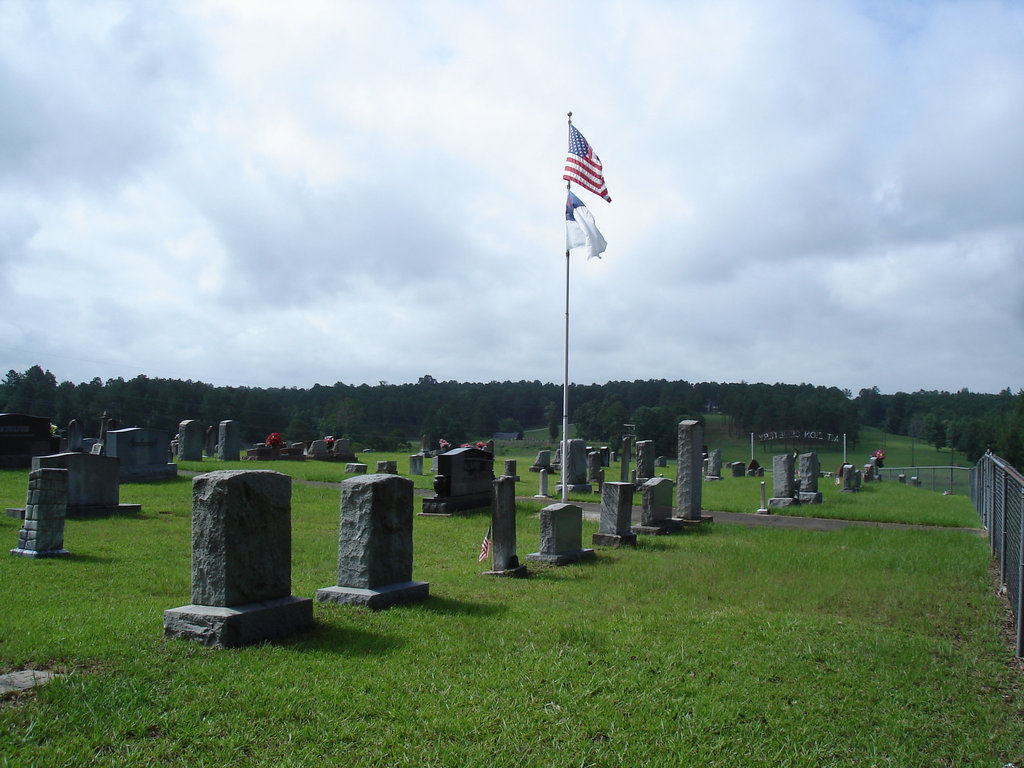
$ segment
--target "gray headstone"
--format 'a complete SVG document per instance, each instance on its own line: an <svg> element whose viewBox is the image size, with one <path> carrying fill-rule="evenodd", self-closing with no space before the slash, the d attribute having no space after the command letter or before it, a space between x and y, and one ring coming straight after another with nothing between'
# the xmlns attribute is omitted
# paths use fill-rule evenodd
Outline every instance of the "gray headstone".
<svg viewBox="0 0 1024 768"><path fill-rule="evenodd" d="M811 452L798 455L799 488L798 497L801 503L808 504L817 504L822 502L822 495L818 490L818 480L820 472L820 463L816 452Z"/></svg>
<svg viewBox="0 0 1024 768"><path fill-rule="evenodd" d="M721 478L722 472L722 464L721 449L716 448L710 451L708 457L708 466L706 476L708 479Z"/></svg>
<svg viewBox="0 0 1024 768"><path fill-rule="evenodd" d="M217 459L223 461L239 461L241 449L240 424L234 420L221 420L218 426Z"/></svg>
<svg viewBox="0 0 1024 768"><path fill-rule="evenodd" d="M118 458L119 464L119 482L135 482L156 480L177 477L177 466L173 463L168 462L170 435L162 430L143 428L127 428L107 431L106 456Z"/></svg>
<svg viewBox="0 0 1024 768"><path fill-rule="evenodd" d="M423 476L423 461L424 455L422 454L414 454L409 456L409 474L412 476Z"/></svg>
<svg viewBox="0 0 1024 768"><path fill-rule="evenodd" d="M345 479L341 485L338 551L337 585L317 590L317 601L363 605L375 609L427 599L429 587L425 582L412 582L413 550L413 481L394 474L375 474Z"/></svg>
<svg viewBox="0 0 1024 768"><path fill-rule="evenodd" d="M855 467L851 464L843 464L841 470L841 492L856 492L859 488L859 475Z"/></svg>
<svg viewBox="0 0 1024 768"><path fill-rule="evenodd" d="M68 451L75 452L84 452L82 425L76 419L72 419L68 425Z"/></svg>
<svg viewBox="0 0 1024 768"><path fill-rule="evenodd" d="M67 517L84 517L122 513L138 513L139 505L119 505L119 460L114 457L92 454L70 452L32 458L32 469L47 468L59 468L68 470Z"/></svg>
<svg viewBox="0 0 1024 768"><path fill-rule="evenodd" d="M514 478L514 480L518 481L519 477L517 473L517 460L513 459L504 460L504 469L503 476Z"/></svg>
<svg viewBox="0 0 1024 768"><path fill-rule="evenodd" d="M164 612L164 636L196 639L206 645L229 647L246 645L294 633L312 625L312 600L291 596L291 477L276 472L231 470L207 473L193 478L192 551L192 604Z"/></svg>
<svg viewBox="0 0 1024 768"><path fill-rule="evenodd" d="M582 549L582 507L567 503L555 503L543 508L540 513L540 551L527 555L527 559L557 565L563 565L594 557L593 549Z"/></svg>
<svg viewBox="0 0 1024 768"><path fill-rule="evenodd" d="M622 439L621 464L620 471L620 482L628 482L630 478L631 447L632 439L630 436L624 436Z"/></svg>
<svg viewBox="0 0 1024 768"><path fill-rule="evenodd" d="M637 482L641 483L654 476L655 462L655 445L653 441L649 440L642 440L636 442L636 470Z"/></svg>
<svg viewBox="0 0 1024 768"><path fill-rule="evenodd" d="M64 536L68 482L68 470L55 468L42 468L30 471L27 491L25 515L19 534L17 547L10 550L10 554L34 558L63 557L69 554L64 548Z"/></svg>
<svg viewBox="0 0 1024 768"><path fill-rule="evenodd" d="M588 463L588 467L587 480L592 483L597 483L600 481L602 468L600 451L592 451L587 455Z"/></svg>
<svg viewBox="0 0 1024 768"><path fill-rule="evenodd" d="M543 469L550 469L551 463L551 450L540 450L537 454L533 463L530 468L530 471L535 471L539 472Z"/></svg>
<svg viewBox="0 0 1024 768"><path fill-rule="evenodd" d="M198 421L189 419L179 423L179 433L178 457L179 461L201 461L203 457L203 434L201 426Z"/></svg>
<svg viewBox="0 0 1024 768"><path fill-rule="evenodd" d="M773 456L773 497L768 500L768 507L785 507L799 503L797 499L794 478L794 460L791 454L787 453Z"/></svg>
<svg viewBox="0 0 1024 768"><path fill-rule="evenodd" d="M593 544L604 546L620 546L624 544L635 544L636 536L632 531L632 496L635 488L631 483L607 482L602 488L599 529L593 537Z"/></svg>
<svg viewBox="0 0 1024 768"><path fill-rule="evenodd" d="M493 481L493 498L491 520L491 559L493 572L507 571L520 567L516 551L516 523L515 480L510 476L504 476Z"/></svg>
<svg viewBox="0 0 1024 768"><path fill-rule="evenodd" d="M648 479L640 488L641 496L641 507L639 523L644 526L654 526L663 520L671 519L673 512L673 500L675 484L671 479L662 477Z"/></svg>
<svg viewBox="0 0 1024 768"><path fill-rule="evenodd" d="M677 448L678 466L676 494L677 498L677 516L685 520L700 520L702 499L702 470L703 458L702 449L703 429L699 422L694 420L684 420L679 423Z"/></svg>

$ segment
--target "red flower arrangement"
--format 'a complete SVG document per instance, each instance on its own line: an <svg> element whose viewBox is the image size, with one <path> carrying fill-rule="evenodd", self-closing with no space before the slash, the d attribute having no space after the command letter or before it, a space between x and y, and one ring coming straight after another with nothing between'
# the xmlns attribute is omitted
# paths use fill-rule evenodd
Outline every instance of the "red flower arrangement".
<svg viewBox="0 0 1024 768"><path fill-rule="evenodd" d="M274 432L267 436L266 440L266 444L271 447L281 447L284 445L284 441L281 435L276 432Z"/></svg>

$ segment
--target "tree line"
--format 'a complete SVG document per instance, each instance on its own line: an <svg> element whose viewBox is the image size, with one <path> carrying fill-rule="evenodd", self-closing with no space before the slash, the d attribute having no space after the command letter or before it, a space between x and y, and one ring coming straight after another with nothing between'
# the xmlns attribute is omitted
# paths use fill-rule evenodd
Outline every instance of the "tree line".
<svg viewBox="0 0 1024 768"><path fill-rule="evenodd" d="M262 442L270 432L279 432L289 441L307 441L325 436L347 437L357 445L392 451L416 444L424 434L432 448L442 437L453 443L489 437L495 433L542 428L553 443L560 435L563 386L535 381L472 383L440 381L426 374L413 384L315 384L309 388L262 388L216 386L199 381L152 378L143 375L77 383L58 381L54 374L36 365L21 373L10 370L0 384L0 411L46 416L61 429L76 418L88 436L97 434L104 414L121 426L146 426L175 433L181 420L194 418L209 426L227 418L240 422L243 441ZM952 446L973 461L991 448L1019 468L1024 462L1024 392L991 394L929 391L883 394L875 387L856 394L834 387L786 384L691 382L658 379L569 386L570 420L581 438L612 443L626 433L654 441L658 454L675 455L677 422L712 412L724 414L729 430L738 435L777 430L814 430L846 435L855 446L860 425L918 438L939 448Z"/></svg>

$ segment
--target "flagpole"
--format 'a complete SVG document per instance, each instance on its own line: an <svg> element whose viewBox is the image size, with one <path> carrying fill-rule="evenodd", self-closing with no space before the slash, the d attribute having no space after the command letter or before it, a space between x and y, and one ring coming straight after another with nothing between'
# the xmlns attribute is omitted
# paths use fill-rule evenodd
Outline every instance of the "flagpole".
<svg viewBox="0 0 1024 768"><path fill-rule="evenodd" d="M561 499L563 503L567 502L568 437L567 439L568 416L569 352L569 288L570 250L567 243L565 255L566 259L566 286L565 309L564 354L563 410L561 464L560 469L562 474L561 491ZM571 131L571 119L572 115L571 110L568 114L568 123ZM567 192L571 190L571 181L567 181Z"/></svg>

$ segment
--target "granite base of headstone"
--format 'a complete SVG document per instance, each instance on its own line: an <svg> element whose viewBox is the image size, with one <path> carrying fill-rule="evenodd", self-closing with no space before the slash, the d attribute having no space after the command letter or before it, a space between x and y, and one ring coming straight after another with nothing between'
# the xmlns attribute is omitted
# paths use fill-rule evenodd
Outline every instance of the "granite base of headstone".
<svg viewBox="0 0 1024 768"><path fill-rule="evenodd" d="M683 529L683 522L673 517L673 503L675 492L675 482L668 478L656 477L648 480L640 486L641 502L638 515L634 511L633 530L636 534L649 535L664 535L674 533Z"/></svg>
<svg viewBox="0 0 1024 768"><path fill-rule="evenodd" d="M238 647L284 637L306 629L313 624L312 599L291 596L291 477L266 470L244 471L216 471L193 478L192 551L192 604L163 612L164 637L193 639L209 647Z"/></svg>
<svg viewBox="0 0 1024 768"><path fill-rule="evenodd" d="M528 571L525 565L520 564L516 549L516 523L515 480L510 474L494 480L492 484L493 494L492 500L490 557L491 561L491 570L485 571L485 575L515 578L524 578L528 576Z"/></svg>
<svg viewBox="0 0 1024 768"><path fill-rule="evenodd" d="M345 467L345 474L354 474L358 475L367 473L368 465L361 463L347 463Z"/></svg>
<svg viewBox="0 0 1024 768"><path fill-rule="evenodd" d="M317 602L364 606L376 611L396 605L421 601L429 598L429 583L412 580L413 558L413 482L407 478L390 474L373 474L344 480L341 485L338 549L337 584L316 591Z"/></svg>
<svg viewBox="0 0 1024 768"><path fill-rule="evenodd" d="M578 505L567 503L554 503L540 510L540 551L526 555L527 560L553 565L561 566L595 558L594 550L582 548L582 508Z"/></svg>
<svg viewBox="0 0 1024 768"><path fill-rule="evenodd" d="M632 499L634 488L633 483L608 482L603 484L599 524L599 530L592 537L592 545L615 548L626 546L636 546L637 535L632 529Z"/></svg>
<svg viewBox="0 0 1024 768"><path fill-rule="evenodd" d="M10 550L10 554L32 558L48 558L65 557L70 554L64 547L64 536L68 482L68 470L53 468L30 470L26 502L25 515L18 537L18 545Z"/></svg>
<svg viewBox="0 0 1024 768"><path fill-rule="evenodd" d="M492 492L491 484L494 480L493 455L485 450L468 447L451 450L438 456L438 471L433 484L435 496L422 499L422 514L447 516L490 507Z"/></svg>

